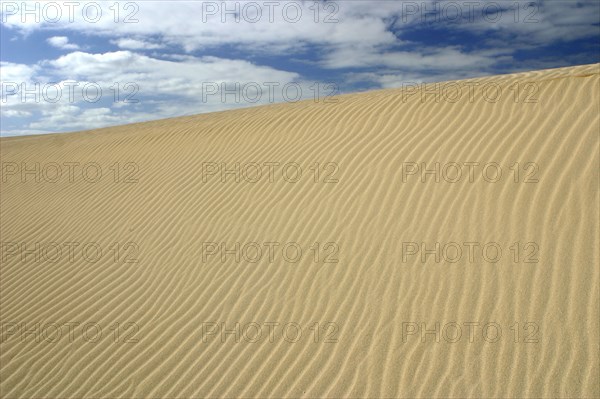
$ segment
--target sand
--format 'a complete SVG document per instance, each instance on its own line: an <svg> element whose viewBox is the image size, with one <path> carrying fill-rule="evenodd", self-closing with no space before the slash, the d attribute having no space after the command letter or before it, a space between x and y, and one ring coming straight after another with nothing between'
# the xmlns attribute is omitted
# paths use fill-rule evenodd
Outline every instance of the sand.
<svg viewBox="0 0 600 399"><path fill-rule="evenodd" d="M2 138L0 313L2 336L0 347L0 397L22 398L397 397L408 398L465 397L599 397L599 202L600 64L474 79L442 86L412 87L347 95L327 100L272 105L66 134Z"/></svg>

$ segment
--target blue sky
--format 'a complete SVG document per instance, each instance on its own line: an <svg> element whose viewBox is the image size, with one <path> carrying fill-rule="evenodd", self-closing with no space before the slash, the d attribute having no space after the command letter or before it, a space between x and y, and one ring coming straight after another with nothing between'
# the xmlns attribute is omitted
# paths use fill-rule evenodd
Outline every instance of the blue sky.
<svg viewBox="0 0 600 399"><path fill-rule="evenodd" d="M353 1L226 1L169 1L23 2L1 1L1 131L3 136L72 131L171 117L310 98L325 102L331 94L400 87L404 84L440 81L600 62L600 1L540 1Z"/></svg>

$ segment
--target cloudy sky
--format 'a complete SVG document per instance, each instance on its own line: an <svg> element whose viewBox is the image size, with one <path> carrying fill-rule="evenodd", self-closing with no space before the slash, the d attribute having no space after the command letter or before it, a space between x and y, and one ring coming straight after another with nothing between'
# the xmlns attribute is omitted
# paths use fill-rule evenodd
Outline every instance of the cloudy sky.
<svg viewBox="0 0 600 399"><path fill-rule="evenodd" d="M382 1L378 0L302 1L102 1L30 2L1 0L1 22L1 134L5 136L72 131L163 118L303 99L328 102L333 94L397 87L410 83L438 81L600 62L600 0L478 1Z"/></svg>

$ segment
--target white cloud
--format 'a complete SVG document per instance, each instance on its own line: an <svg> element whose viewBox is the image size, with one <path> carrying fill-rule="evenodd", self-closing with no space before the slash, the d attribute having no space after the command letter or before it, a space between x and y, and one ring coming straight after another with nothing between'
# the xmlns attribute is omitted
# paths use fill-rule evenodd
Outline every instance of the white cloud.
<svg viewBox="0 0 600 399"><path fill-rule="evenodd" d="M346 46L334 49L324 57L323 66L332 69L356 67L374 67L379 66L391 68L402 68L410 70L421 69L452 70L477 69L489 67L497 61L497 53L484 52L480 53L467 53L456 47L448 47L429 49L424 48L411 51L387 51L371 47L355 46Z"/></svg>
<svg viewBox="0 0 600 399"><path fill-rule="evenodd" d="M248 61L209 57L183 56L176 60L164 60L128 51L121 51L95 54L77 51L52 60L45 60L33 66L18 64L2 63L3 79L5 74L19 84L16 95L3 96L3 116L9 117L22 116L32 113L39 116L26 126L27 129L60 131L92 128L188 114L193 114L282 101L282 90L274 90L272 99L267 84L275 82L279 85L296 82L303 87L304 98L314 94L307 88L311 84L302 82L299 74L254 64ZM90 97L97 97L95 87L101 87L102 96L96 104L83 95L85 85L93 85ZM24 84L29 91L35 88L35 83L40 83L37 97L31 94L24 96L20 86ZM254 87L259 87L261 91L260 99L255 103L248 100L257 98ZM130 94L139 103L123 103ZM222 87L231 92L223 97ZM119 97L114 99L118 87ZM7 126L6 130L14 130Z"/></svg>
<svg viewBox="0 0 600 399"><path fill-rule="evenodd" d="M112 43L123 49L137 50L141 50L158 49L163 48L166 46L163 44L154 43L147 41L128 38L121 38L116 40L112 40L111 43Z"/></svg>
<svg viewBox="0 0 600 399"><path fill-rule="evenodd" d="M577 1L537 0L538 8L531 8L529 0L492 3L503 8L494 16L486 15L484 2L441 2L430 0L411 2L373 0L322 2L286 0L267 7L268 2L252 2L178 1L174 3L168 1L119 3L116 9L112 3L99 3L101 19L92 23L84 14L81 5L70 10L67 2L52 2L62 7L60 21L52 22L43 19L37 24L32 15L25 15L25 23L19 10L11 10L3 16L5 26L27 32L38 30L70 30L108 38L123 50L148 50L168 47L171 51L178 49L188 52L227 45L236 47L245 52L280 54L291 52L298 54L315 45L323 56L320 61L328 68L343 68L358 66L402 67L420 62L433 63L439 59L450 67L476 63L480 58L463 51L458 54L431 54L413 47L409 50L398 48L409 43L404 38L417 27L441 28L458 31L468 31L482 36L494 31L493 39L485 39L493 46L513 53L519 49L530 48L559 40L570 40L598 34L597 22L600 18L600 4L595 0ZM57 47L73 46L64 35L51 38ZM461 20L453 23L454 11L449 5L459 5ZM25 2L30 9L40 2ZM226 10L239 12L239 20L234 13Z"/></svg>
<svg viewBox="0 0 600 399"><path fill-rule="evenodd" d="M112 2L99 2L101 19L92 23L88 17L84 17L82 6L71 8L68 2L52 2L61 7L62 18L52 21L42 18L36 23L34 15L21 15L22 6L3 15L4 25L27 33L38 30L71 30L99 36L111 37L117 40L135 37L137 41L152 42L144 38L161 37L163 42L172 46L178 46L187 51L225 45L241 45L268 52L270 45L279 50L283 47L293 48L300 43L309 43L319 45L353 43L359 42L369 44L394 43L395 36L388 31L389 23L383 16L385 10L392 11L400 7L392 2L383 2L383 7L370 5L366 2L332 2L331 6L322 5L315 7L313 1L292 1L286 0L271 6L264 6L270 2L252 2L262 6L258 15L256 9L243 2L226 3L211 1L182 1L134 2L135 6L124 10L125 3L118 3L122 8L117 16ZM225 12L225 7L237 7L242 16L238 21L234 14ZM34 1L25 1L26 7L33 8L41 3ZM39 12L43 17L43 6ZM215 4L219 10L213 11ZM125 19L133 20L126 24Z"/></svg>
<svg viewBox="0 0 600 399"><path fill-rule="evenodd" d="M159 45L148 38L158 37L166 44L179 47L188 51L224 45L239 45L262 51L281 51L282 47L295 48L303 43L321 46L359 44L364 46L371 45L397 44L404 32L434 20L433 25L477 32L500 31L531 43L544 43L550 40L567 40L597 34L597 22L600 17L600 4L595 0L576 1L537 0L538 8L529 8L530 0L491 3L503 7L497 18L484 13L486 2L443 2L424 0L411 2L374 0L322 2L317 5L312 1L284 0L270 7L267 2L178 1L174 3L169 1L119 3L117 8L110 2L98 2L100 19L94 22L84 15L83 4L74 7L68 2L51 2L61 7L60 18L57 22L44 18L44 6L36 1L15 2L17 9L6 9L2 17L5 26L25 32L62 29L115 38L126 49L149 49ZM29 9L39 6L42 18L37 24L34 15L22 15L23 2ZM459 23L452 22L455 10L447 5L458 5L462 19ZM398 32L396 36L389 30L393 26ZM87 15L96 15L95 6ZM226 10L239 12L239 20L234 13Z"/></svg>
<svg viewBox="0 0 600 399"><path fill-rule="evenodd" d="M236 60L213 57L195 57L189 56L179 61L174 61L159 59L129 51L119 51L99 54L94 54L83 52L75 52L62 56L55 60L44 61L43 65L52 68L54 74L62 77L99 83L103 85L111 85L118 82L123 83L131 82L139 84L141 92L151 94L189 95L193 97L199 95L203 83L212 82L290 82L300 78L297 73L282 71L270 67L260 66L244 60Z"/></svg>
<svg viewBox="0 0 600 399"><path fill-rule="evenodd" d="M8 117L23 117L32 116L32 113L27 111L15 110L7 109L9 110L3 110L3 116Z"/></svg>
<svg viewBox="0 0 600 399"><path fill-rule="evenodd" d="M13 62L0 61L0 67L2 71L1 77L3 82L18 82L31 81L33 76L37 74L40 68L36 65L31 65L12 63Z"/></svg>
<svg viewBox="0 0 600 399"><path fill-rule="evenodd" d="M75 50L79 49L79 46L75 44L71 43L69 43L69 41L68 37L64 36L55 36L47 39L47 42L54 47L65 50Z"/></svg>
<svg viewBox="0 0 600 399"><path fill-rule="evenodd" d="M494 16L487 17L480 15L473 23L456 25L455 29L463 29L483 34L490 31L501 34L507 41L505 45L514 49L520 47L545 45L555 42L576 40L584 37L597 36L599 32L598 23L600 19L600 2L595 0L573 1L549 0L538 0L537 2L523 1L516 3L507 3L503 11Z"/></svg>
<svg viewBox="0 0 600 399"><path fill-rule="evenodd" d="M13 129L11 130L4 130L0 133L0 137L23 136L42 134L46 134L57 133L54 131L45 130L27 129Z"/></svg>

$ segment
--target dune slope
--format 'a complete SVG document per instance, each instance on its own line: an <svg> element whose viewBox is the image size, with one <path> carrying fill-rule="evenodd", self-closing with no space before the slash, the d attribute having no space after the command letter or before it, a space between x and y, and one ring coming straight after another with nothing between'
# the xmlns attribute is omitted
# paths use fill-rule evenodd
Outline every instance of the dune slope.
<svg viewBox="0 0 600 399"><path fill-rule="evenodd" d="M599 397L599 384L599 199L600 65L591 65L343 96L325 101L273 105L67 134L0 139L3 178L0 193L2 257L0 267L0 396L49 398L360 397Z"/></svg>

